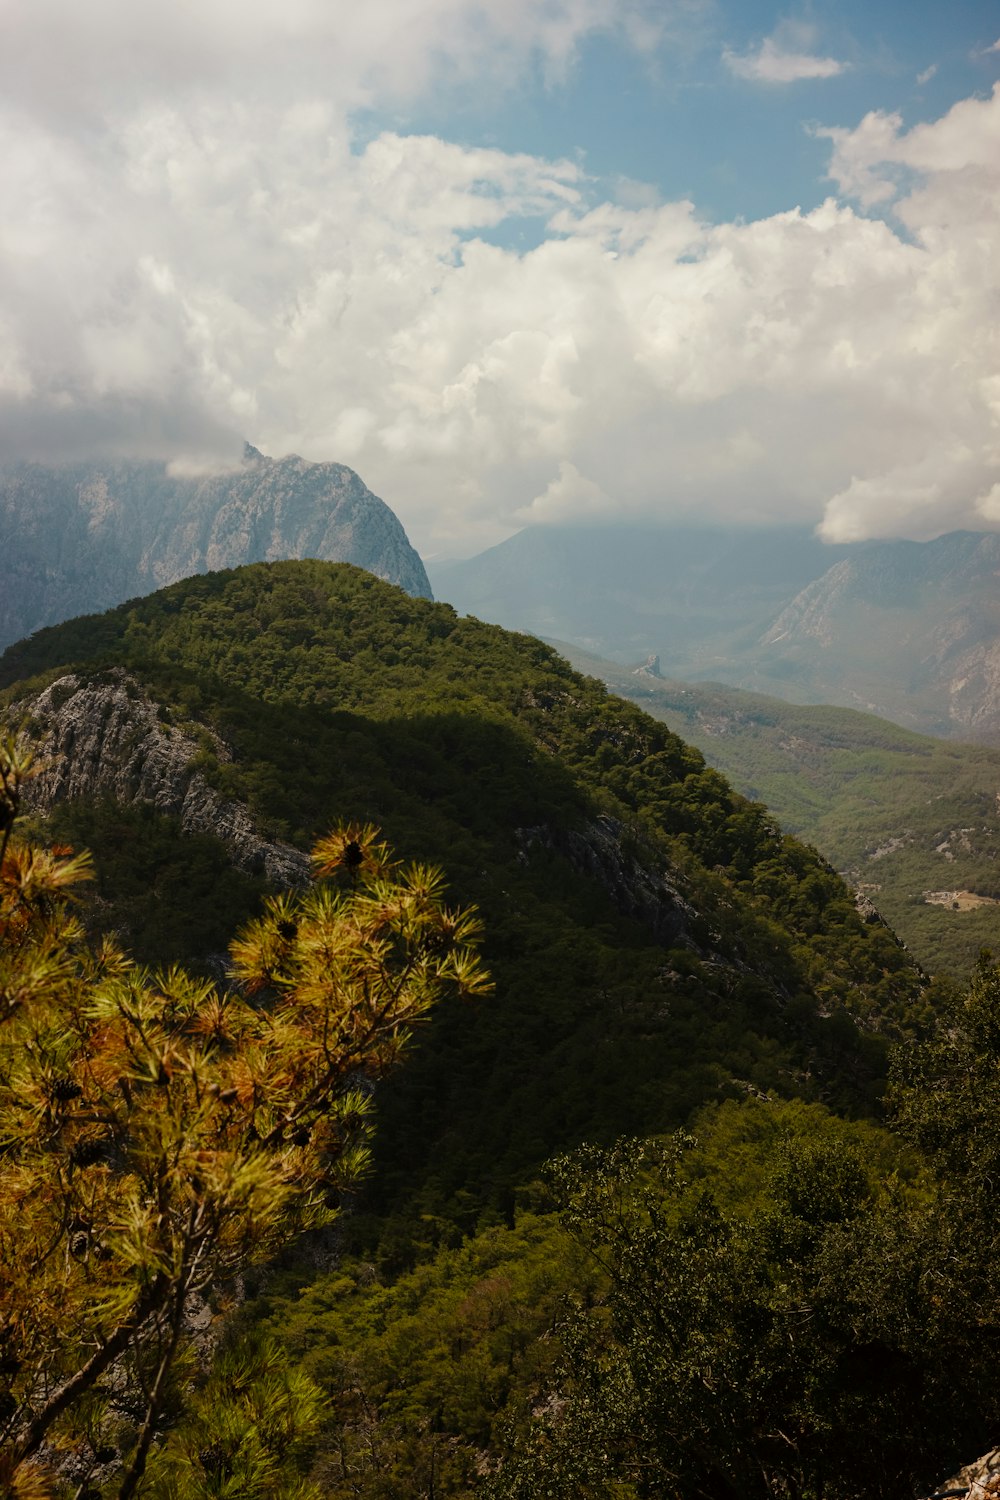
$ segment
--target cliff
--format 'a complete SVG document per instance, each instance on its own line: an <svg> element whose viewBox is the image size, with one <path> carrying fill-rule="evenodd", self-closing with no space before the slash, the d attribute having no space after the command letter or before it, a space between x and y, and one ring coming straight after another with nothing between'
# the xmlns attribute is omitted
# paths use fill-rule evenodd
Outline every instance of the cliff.
<svg viewBox="0 0 1000 1500"><path fill-rule="evenodd" d="M112 669L102 681L87 681L68 673L40 692L18 703L17 712L30 720L42 766L41 773L25 786L26 805L44 814L60 802L107 797L125 806L143 804L178 817L184 833L211 833L224 844L234 865L247 873L264 875L272 884L288 886L306 883L310 864L301 850L261 837L244 805L218 795L197 767L202 737L210 736L213 757L224 761L231 757L223 738L199 725L197 731L170 724L170 710L152 700L131 674Z"/></svg>
<svg viewBox="0 0 1000 1500"><path fill-rule="evenodd" d="M44 627L83 613L101 610L185 577L259 561L307 558L351 562L417 596L432 596L426 572L396 515L347 467L334 463L309 463L293 455L276 461L247 446L242 464L231 472L195 477L176 477L159 463L88 464L53 468L28 464L0 470L0 538L4 559L4 585L0 598L0 647Z"/></svg>

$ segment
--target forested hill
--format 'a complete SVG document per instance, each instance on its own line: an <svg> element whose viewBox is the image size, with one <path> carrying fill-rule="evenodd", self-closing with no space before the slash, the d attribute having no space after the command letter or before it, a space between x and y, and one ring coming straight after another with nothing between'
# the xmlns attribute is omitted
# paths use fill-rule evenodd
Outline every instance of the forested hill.
<svg viewBox="0 0 1000 1500"><path fill-rule="evenodd" d="M386 1107L382 1140L400 1191L408 1173L426 1174L432 1156L444 1198L485 1174L501 1194L550 1152L583 1136L672 1127L702 1100L757 1086L860 1105L879 1088L879 1026L906 1024L920 1007L921 983L905 952L882 924L859 917L849 890L817 854L780 834L766 810L741 798L669 729L574 671L549 647L406 594L351 566L289 561L194 578L110 612L40 632L0 658L0 679L8 704L20 703L79 766L83 756L87 693L95 694L88 753L104 775L122 757L134 757L114 792L166 804L132 761L153 755L148 746L100 741L110 710L99 694L126 668L133 696L146 695L170 734L196 746L196 772L227 805L243 804L261 836L301 846L345 815L376 821L401 853L440 862L459 897L482 907L498 989L496 1000L469 1013L440 1017ZM187 957L186 875L171 883L162 825L142 824L156 848L150 904L138 910L137 827L123 837L122 814L79 802L59 813L63 832L106 852L105 898L127 902L131 926L152 954ZM212 939L203 894L192 918L202 943L223 946L225 931ZM115 869L126 847L130 864L115 893ZM402 1117L413 1107L423 1112L418 1133Z"/></svg>
<svg viewBox="0 0 1000 1500"><path fill-rule="evenodd" d="M266 879L298 879L312 838L344 817L377 822L400 854L440 864L455 902L480 908L494 995L439 1007L377 1094L374 1172L341 1229L339 1264L318 1274L314 1260L247 1276L243 1325L278 1337L297 1379L318 1383L312 1444L290 1454L312 1497L472 1496L535 1500L543 1463L563 1500L610 1495L601 1473L652 1476L614 1490L625 1498L663 1494L676 1456L656 1414L677 1411L691 1471L678 1495L810 1493L847 1500L881 1463L886 1500L983 1442L984 1405L973 1400L981 1325L960 1346L940 1337L940 1309L965 1295L965 1273L942 1304L939 1278L909 1294L928 1200L918 1164L869 1122L883 1091L887 1035L922 1035L940 997L879 919L858 915L851 890L815 852L782 834L765 808L743 799L668 727L574 670L549 647L402 592L351 566L298 561L200 576L111 611L40 632L0 657L0 707L35 738L47 765L35 784L38 836L94 850L99 878L83 917L93 928L115 928L144 960L216 967L234 928L254 909ZM197 1387L155 1497L212 1493L241 1467L227 1364ZM684 1163L695 1196L663 1211L636 1198L630 1173L673 1194L671 1152L602 1151L624 1136L659 1137L694 1120L704 1145ZM897 1360L922 1395L881 1394L865 1382L874 1360ZM560 1412L566 1388L583 1402L559 1432L534 1431ZM630 1329L615 1288L663 1327ZM585 1156L539 1178L554 1153L587 1144ZM802 1439L773 1448L773 1415ZM611 1246L600 1265L586 1259L579 1238ZM193 1488L171 1489L170 1463L185 1465ZM952 1263L947 1214L941 1219L940 1266ZM600 1215L620 1204L610 1241Z"/></svg>

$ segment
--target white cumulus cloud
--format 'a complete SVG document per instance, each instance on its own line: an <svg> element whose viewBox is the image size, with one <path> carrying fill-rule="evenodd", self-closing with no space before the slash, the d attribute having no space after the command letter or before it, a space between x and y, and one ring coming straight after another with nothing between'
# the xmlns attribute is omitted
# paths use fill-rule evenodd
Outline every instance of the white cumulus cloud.
<svg viewBox="0 0 1000 1500"><path fill-rule="evenodd" d="M722 60L735 76L762 83L774 85L836 77L846 70L847 64L833 57L820 55L816 50L818 30L814 23L788 18L779 24L772 36L765 38L757 49L742 53L725 48Z"/></svg>
<svg viewBox="0 0 1000 1500"><path fill-rule="evenodd" d="M48 457L96 451L155 453L185 464L229 461L244 436L268 452L350 462L396 509L425 552L471 553L530 521L575 515L707 517L822 522L826 536L930 535L953 526L1000 524L1000 358L996 314L1000 257L1000 97L964 100L939 120L907 130L895 115L870 114L854 128L827 131L838 195L808 214L794 210L750 223L703 224L691 203L661 203L639 190L603 192L576 160L551 160L385 129L360 145L351 130L355 102L476 72L487 53L515 70L528 55L559 68L593 27L617 25L627 13L617 0L524 0L505 8L463 0L389 0L364 8L311 0L204 0L195 23L189 6L38 0L14 6L24 75L0 54L0 164L6 213L0 221L0 455ZM44 68L44 27L61 21L78 52L77 69ZM533 248L516 251L497 231L528 216L538 224ZM632 12L640 43L649 13Z"/></svg>
<svg viewBox="0 0 1000 1500"><path fill-rule="evenodd" d="M739 77L770 84L785 84L803 80L822 79L838 76L845 70L846 64L832 57L785 49L773 39L767 38L756 51L740 54L725 48L723 59L730 71Z"/></svg>

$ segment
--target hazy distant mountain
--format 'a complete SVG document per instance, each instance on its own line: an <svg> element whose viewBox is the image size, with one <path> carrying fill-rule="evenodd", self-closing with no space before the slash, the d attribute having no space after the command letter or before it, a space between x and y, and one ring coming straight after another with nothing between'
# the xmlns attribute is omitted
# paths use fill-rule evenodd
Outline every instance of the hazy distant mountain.
<svg viewBox="0 0 1000 1500"><path fill-rule="evenodd" d="M781 676L792 686L806 685L810 697L867 709L915 728L993 743L1000 739L1000 535L957 532L924 544L904 541L869 543L841 560L789 602L754 651L759 662L769 661L777 692Z"/></svg>
<svg viewBox="0 0 1000 1500"><path fill-rule="evenodd" d="M848 553L848 548L824 546L805 528L781 527L723 531L706 527L574 526L533 526L470 560L432 565L433 583L438 597L494 623L573 642L609 658L625 661L660 652L668 671L681 675L687 666L701 672L714 651L722 662L758 639L793 596Z"/></svg>
<svg viewBox="0 0 1000 1500"><path fill-rule="evenodd" d="M610 663L577 648L557 643L575 668L599 679L697 747L743 794L765 802L786 830L814 845L885 918L928 971L967 975L982 948L995 946L1000 907L1000 749L926 737L872 715L841 707L797 705L727 686L663 680L647 665L635 668Z"/></svg>
<svg viewBox="0 0 1000 1500"><path fill-rule="evenodd" d="M806 703L827 702L874 712L920 731L994 742L1000 739L1000 536L955 532L930 542L884 541L828 548L805 531L775 527L757 532L566 527L529 529L476 558L434 570L438 596L488 619L566 641L621 663L659 654L665 675L688 680L709 679Z"/></svg>
<svg viewBox="0 0 1000 1500"><path fill-rule="evenodd" d="M308 463L295 456L274 461L248 445L242 466L229 473L187 478L171 476L162 463L92 463L60 467L21 465L0 470L0 556L4 560L0 598L0 646L77 614L98 611L186 576L253 562L311 557L354 563L420 597L432 593L423 565L394 513L347 467L334 463Z"/></svg>

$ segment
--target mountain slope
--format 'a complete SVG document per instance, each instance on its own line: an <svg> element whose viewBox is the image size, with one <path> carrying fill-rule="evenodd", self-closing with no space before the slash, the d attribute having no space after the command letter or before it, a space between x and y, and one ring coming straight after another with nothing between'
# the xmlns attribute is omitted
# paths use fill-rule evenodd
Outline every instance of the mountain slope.
<svg viewBox="0 0 1000 1500"><path fill-rule="evenodd" d="M866 709L918 730L994 743L1000 738L1000 606L996 586L1000 565L1000 535L955 532L926 543L898 541L870 543L836 564L799 594L776 619L760 644L760 651L790 683L808 682L808 691L828 701Z"/></svg>
<svg viewBox="0 0 1000 1500"><path fill-rule="evenodd" d="M241 466L230 472L200 477L176 477L156 463L89 464L54 468L26 464L0 471L0 536L4 558L4 587L0 600L0 647L43 626L90 610L101 609L191 574L262 560L309 556L353 562L417 595L431 595L426 573L395 515L351 470L340 464L309 464L295 456L273 461L248 446Z"/></svg>
<svg viewBox="0 0 1000 1500"><path fill-rule="evenodd" d="M775 1162L824 1221L841 1185L890 1177L893 1202L928 1201L919 1166L870 1119L838 1120L819 1104L870 1117L883 1081L884 1035L924 1025L935 999L904 950L815 853L780 834L766 810L746 802L666 727L573 670L542 642L465 619L347 566L297 561L196 577L110 612L43 631L0 657L0 701L52 759L34 785L52 839L95 847L99 895L85 919L140 938L150 961L181 957L195 927L211 969L220 901L211 889L229 855L241 865L223 894L228 912L259 897L259 871L298 881L297 854L312 834L343 815L377 820L400 852L440 862L457 901L480 905L496 996L470 1006L443 1006L377 1095L375 1175L331 1243L312 1241L291 1262L248 1273L238 1325L277 1337L290 1369L307 1371L327 1398L323 1430L303 1455L319 1493L343 1499L423 1492L469 1500L534 1413L559 1410L567 1306L594 1309L601 1329L596 1369L609 1345L607 1262L595 1267L556 1219L539 1170L555 1150L589 1141L588 1161L623 1134L660 1134L689 1121L703 1141L690 1166L698 1233L684 1242L713 1277L733 1240L703 1191L718 1183L728 1200L761 1205L762 1244L773 1243ZM221 1372L197 1397L204 1418L164 1439L152 1462L180 1453L196 1494L225 1471L234 1383ZM813 1305L795 1264L778 1275L782 1314L739 1324L738 1347L759 1364L761 1326L777 1331L781 1378L797 1403L803 1382L789 1381L786 1330L827 1359L801 1309ZM867 1369L873 1344L864 1323L850 1329L846 1355ZM925 1353L927 1341L906 1297L906 1329ZM657 1284L672 1300L681 1283L657 1267ZM796 1219L793 1228L812 1263L810 1226ZM533 1461L522 1494L538 1494ZM726 1323L727 1303L705 1303Z"/></svg>
<svg viewBox="0 0 1000 1500"><path fill-rule="evenodd" d="M511 628L566 640L613 659L631 660L654 651L662 652L676 674L692 669L714 652L724 659L741 643L757 640L791 599L848 551L823 545L805 528L781 527L723 532L708 527L532 526L475 558L432 565L435 593L460 609Z"/></svg>
<svg viewBox="0 0 1000 1500"><path fill-rule="evenodd" d="M995 947L1000 940L1000 751L915 734L883 719L842 708L801 706L715 684L692 684L658 680L645 669L629 670L566 646L563 651L578 669L593 673L697 746L744 794L765 801L787 830L815 845L878 908L929 971L967 975L983 947Z"/></svg>
<svg viewBox="0 0 1000 1500"><path fill-rule="evenodd" d="M1000 607L995 586L1000 567L1000 535L956 532L925 543L887 540L830 548L792 527L743 531L585 528L533 527L479 557L435 568L437 594L481 616L561 640L619 663L659 653L669 678L716 681L802 703L831 703L881 715L920 732L994 743L1000 739Z"/></svg>
<svg viewBox="0 0 1000 1500"><path fill-rule="evenodd" d="M159 742L149 734L150 712L176 738L198 747L188 767L225 806L240 804L257 839L301 847L339 817L378 821L401 854L433 859L445 867L458 898L482 907L497 1000L437 1017L382 1107L380 1200L460 1215L468 1184L500 1203L559 1145L679 1124L704 1099L770 1088L861 1107L878 1088L882 1049L870 1028L909 1023L920 1008L921 983L905 952L881 923L860 918L847 889L817 855L782 837L765 811L745 802L664 726L574 672L542 643L467 619L346 566L297 561L193 578L111 612L40 632L0 658L0 682L11 715L28 718L44 750L58 730L64 757L86 744L94 773L87 794L150 800L143 769ZM107 710L109 684L135 699L136 740L118 734ZM59 713L72 702L78 727L71 742Z"/></svg>

